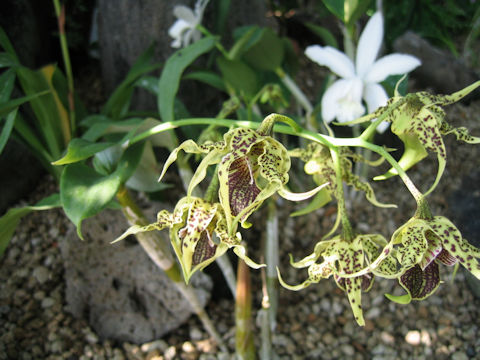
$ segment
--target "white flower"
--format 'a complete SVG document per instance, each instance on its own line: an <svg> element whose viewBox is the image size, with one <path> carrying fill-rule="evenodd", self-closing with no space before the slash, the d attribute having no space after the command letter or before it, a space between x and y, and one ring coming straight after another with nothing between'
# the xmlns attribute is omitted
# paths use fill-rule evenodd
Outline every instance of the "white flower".
<svg viewBox="0 0 480 360"><path fill-rule="evenodd" d="M391 75L396 75L408 73L420 65L420 60L410 55L396 53L385 56L375 61L379 52L383 38L383 18L381 12L376 12L368 22L359 39L355 63L342 52L330 46L322 47L318 45L308 46L305 52L306 56L320 65L327 66L330 70L341 78L333 83L327 90L322 99L322 116L324 121L328 123L336 118L340 122L345 122L353 120L363 115L366 110L362 104L362 98L366 103L369 114L379 107L385 105L388 99L386 92L379 83ZM384 132L388 127L388 122L383 122L377 127L377 131Z"/></svg>
<svg viewBox="0 0 480 360"><path fill-rule="evenodd" d="M186 47L192 42L198 41L201 37L201 33L196 28L202 21L204 11L209 1L210 0L197 0L194 10L182 5L174 6L173 13L178 19L169 29L168 33L174 40L170 45L175 48Z"/></svg>

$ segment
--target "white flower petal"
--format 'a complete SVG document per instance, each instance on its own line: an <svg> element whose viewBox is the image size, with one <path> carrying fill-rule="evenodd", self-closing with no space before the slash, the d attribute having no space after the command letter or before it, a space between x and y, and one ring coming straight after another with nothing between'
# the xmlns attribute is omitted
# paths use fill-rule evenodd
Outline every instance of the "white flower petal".
<svg viewBox="0 0 480 360"><path fill-rule="evenodd" d="M308 46L305 52L306 56L310 58L313 61L323 66L327 66L332 72L343 78L347 78L355 76L354 66L352 62L345 54L338 50L330 46L322 47L318 45L314 45L312 46Z"/></svg>
<svg viewBox="0 0 480 360"><path fill-rule="evenodd" d="M370 83L365 86L364 98L367 104L368 113L371 113L377 109L378 107L386 105L388 99L388 95L381 85L374 83ZM376 131L380 133L384 133L388 128L391 123L384 121L377 126Z"/></svg>
<svg viewBox="0 0 480 360"><path fill-rule="evenodd" d="M346 83L350 81L342 79L333 83L325 92L323 96L321 101L322 109L322 117L324 122L329 123L335 119L337 110L337 102L343 97L344 97L349 87Z"/></svg>
<svg viewBox="0 0 480 360"><path fill-rule="evenodd" d="M191 25L195 26L197 23L198 19L196 15L194 13L189 7L181 5L179 5L174 7L173 12L174 14L177 18L185 21Z"/></svg>
<svg viewBox="0 0 480 360"><path fill-rule="evenodd" d="M329 87L322 98L322 117L327 124L336 118L340 122L344 122L352 120L360 116L364 113L364 108L361 103L363 85L360 79L356 78L350 79L342 79L338 80Z"/></svg>
<svg viewBox="0 0 480 360"><path fill-rule="evenodd" d="M181 41L181 37L185 31L189 28L190 28L189 24L185 21L181 19L179 19L169 28L168 32L169 36L170 36L176 40L174 41Z"/></svg>
<svg viewBox="0 0 480 360"><path fill-rule="evenodd" d="M393 75L398 75L407 73L411 71L417 67L421 65L420 60L413 56L405 54L394 53L386 56L376 61L365 76L364 79L365 82L372 82L377 83L385 80L388 76Z"/></svg>
<svg viewBox="0 0 480 360"><path fill-rule="evenodd" d="M356 57L356 72L358 76L362 78L372 65L377 57L380 49L383 38L383 17L381 12L376 12L370 19L366 25L359 39Z"/></svg>
<svg viewBox="0 0 480 360"><path fill-rule="evenodd" d="M367 104L368 113L374 112L378 107L386 105L388 99L388 95L382 86L378 84L374 83L369 83L365 85L364 93L363 97Z"/></svg>

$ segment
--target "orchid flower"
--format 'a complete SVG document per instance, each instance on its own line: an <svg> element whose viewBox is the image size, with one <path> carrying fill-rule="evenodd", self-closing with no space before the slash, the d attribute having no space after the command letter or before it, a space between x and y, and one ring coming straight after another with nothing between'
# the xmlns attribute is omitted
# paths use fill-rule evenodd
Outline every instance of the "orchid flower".
<svg viewBox="0 0 480 360"><path fill-rule="evenodd" d="M208 166L218 164L217 174L219 181L218 197L225 213L228 231L231 236L236 230L239 223L246 229L251 225L245 220L268 198L276 193L289 200L298 201L306 199L314 195L328 184L323 184L308 192L296 194L292 193L285 187L289 179L290 158L285 147L271 136L274 122L278 120L294 122L292 120L276 114L272 114L264 119L261 125L256 131L249 128L236 128L225 133L223 141L209 142L199 145L192 140L187 140L172 151L164 166L160 179L162 178L170 165L177 159L177 155L180 150L190 153L206 155L198 166L187 189L187 196L191 195L195 187L205 178Z"/></svg>
<svg viewBox="0 0 480 360"><path fill-rule="evenodd" d="M459 263L480 280L480 250L467 242L462 236L459 230L446 218L442 216L436 216L428 220L415 217L395 231L392 237L392 244L397 245L396 254L397 259L403 269L403 273L398 279L401 286L407 291L406 302L412 300L422 300L431 295L440 285L439 263L449 266ZM395 296L390 296L391 300L395 300Z"/></svg>
<svg viewBox="0 0 480 360"><path fill-rule="evenodd" d="M169 28L168 33L174 40L170 45L175 48L186 47L192 42L198 41L201 37L200 31L196 28L202 21L204 11L209 1L210 0L197 0L194 10L182 5L175 6L173 10L175 16L179 19Z"/></svg>
<svg viewBox="0 0 480 360"><path fill-rule="evenodd" d="M285 288L296 291L303 289L313 283L317 283L321 280L333 276L339 288L346 292L355 318L358 324L362 326L365 325L361 302L361 293L369 291L373 283L375 275L390 278L395 277L397 273L397 264L388 257L383 259L382 263L369 271L356 276L354 276L380 256L381 250L387 243L384 237L378 234L357 235L351 242L344 240L339 234L331 239L318 242L312 254L297 262L291 261L291 265L297 268L308 267L308 279L298 285L292 286L285 283L278 272L280 282ZM320 263L316 262L320 258L324 260Z"/></svg>
<svg viewBox="0 0 480 360"><path fill-rule="evenodd" d="M322 99L322 117L327 124L336 118L340 122L352 121L365 113L365 108L362 103L362 99L366 102L368 113L375 111L378 107L386 105L388 98L387 93L379 83L391 75L405 74L413 70L421 64L420 60L410 55L396 53L385 56L375 61L379 53L383 38L383 18L381 12L376 12L368 22L359 39L355 62L342 52L330 46L322 47L318 45L308 46L305 52L306 56L320 65L327 66L330 70L341 78L333 83L327 90ZM384 122L377 127L378 132L384 132L388 127L388 123Z"/></svg>
<svg viewBox="0 0 480 360"><path fill-rule="evenodd" d="M201 270L223 254L230 248L251 267L256 268L262 267L246 256L246 250L241 243L241 235L237 233L231 236L227 233L227 229L224 210L219 203L211 203L199 198L191 196L180 199L172 214L164 209L158 213L156 222L143 226L134 225L113 242L121 240L128 236L143 232L158 230L170 228L170 240L182 269L185 281L188 283L191 277L196 271Z"/></svg>
<svg viewBox="0 0 480 360"><path fill-rule="evenodd" d="M404 152L398 163L403 170L407 170L427 156L429 151L436 153L439 165L436 180L430 191L435 187L443 173L446 162L446 150L442 135L454 134L458 140L473 144L480 144L480 137L471 136L466 128L462 127L455 128L448 123L445 118L445 112L441 107L457 102L480 86L480 80L469 86L450 95L432 95L426 92L419 92L402 97L396 89L394 97L388 101L388 105L398 107L386 116L385 120L392 123L391 131L402 140L405 146ZM387 112L389 107L383 107L365 117L366 122ZM391 169L386 173L375 178L375 180L382 180L397 174L396 169Z"/></svg>
<svg viewBox="0 0 480 360"><path fill-rule="evenodd" d="M305 149L300 148L290 151L289 155L293 157L298 157L305 162L304 170L307 175L312 175L314 181L318 184L329 183L322 191L327 199L331 199L331 195L336 196L337 186L337 182L335 168L329 148L318 143L309 143ZM369 161L360 155L356 154L346 147L339 148L340 154L340 162L342 169L342 180L347 184L354 187L356 190L364 192L367 200L376 206L381 207L396 207L392 204L383 204L377 201L374 191L369 183L361 181L360 177L352 172L352 161L348 158L353 158L355 161L366 162L373 166L378 165L380 163Z"/></svg>

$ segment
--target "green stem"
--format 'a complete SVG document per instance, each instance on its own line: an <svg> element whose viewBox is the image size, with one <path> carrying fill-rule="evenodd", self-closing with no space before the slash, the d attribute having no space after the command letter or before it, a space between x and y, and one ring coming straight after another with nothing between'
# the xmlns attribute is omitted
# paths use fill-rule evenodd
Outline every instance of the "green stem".
<svg viewBox="0 0 480 360"><path fill-rule="evenodd" d="M168 238L163 237L160 232L151 232L137 233L136 237L142 247L147 254L158 267L163 270L179 291L187 300L209 334L219 345L222 351L226 351L226 347L208 315L203 308L194 289L188 286L184 283L180 268L174 260L170 250ZM148 220L131 196L125 186L121 186L117 194L117 199L122 207L122 211L130 224L142 226L149 224Z"/></svg>
<svg viewBox="0 0 480 360"><path fill-rule="evenodd" d="M331 148L342 146L349 147L349 146L366 148L384 157L398 173L400 177L416 200L419 200L423 195L415 186L406 173L397 162L383 147L370 143L364 139L367 130L358 138L337 138L317 133L301 128L293 129L290 127L282 125L274 125L274 131L285 134L298 136L324 145ZM139 134L131 140L131 144L135 143L155 134L182 126L201 125L208 125L213 124L217 126L228 127L234 126L257 129L262 123L254 122L224 119L206 118L192 118L163 123L152 128L144 132Z"/></svg>
<svg viewBox="0 0 480 360"><path fill-rule="evenodd" d="M342 238L350 243L355 237L352 227L347 215L343 185L343 171L341 165L341 161L338 149L336 148L331 148L330 150L332 158L334 165L336 176L336 194L338 205L338 216L340 217L342 225Z"/></svg>
<svg viewBox="0 0 480 360"><path fill-rule="evenodd" d="M74 91L74 83L72 70L67 41L65 30L65 5L60 5L60 0L53 0L56 15L58 23L60 43L61 45L62 55L65 68L66 75L68 87L69 116L70 120L70 128L71 134L74 134L76 130L75 121L75 114ZM65 139L67 145L70 139Z"/></svg>
<svg viewBox="0 0 480 360"><path fill-rule="evenodd" d="M236 298L235 309L236 333L236 355L238 360L246 360L255 359L255 349L253 339L251 312L252 305L250 277L250 270L243 260L239 259L238 265Z"/></svg>
<svg viewBox="0 0 480 360"><path fill-rule="evenodd" d="M204 25L199 24L198 26L197 24L197 29L204 35L208 37L217 38L219 37L214 36L210 31L203 26ZM219 41L216 41L215 44L217 48L222 54L222 55L228 59L230 57L229 56L228 52Z"/></svg>
<svg viewBox="0 0 480 360"><path fill-rule="evenodd" d="M306 125L311 131L316 131L317 127L316 121L313 115L313 107L312 105L306 96L293 80L289 76L285 71L279 67L275 69L275 72L282 82L287 88L302 107L305 111Z"/></svg>

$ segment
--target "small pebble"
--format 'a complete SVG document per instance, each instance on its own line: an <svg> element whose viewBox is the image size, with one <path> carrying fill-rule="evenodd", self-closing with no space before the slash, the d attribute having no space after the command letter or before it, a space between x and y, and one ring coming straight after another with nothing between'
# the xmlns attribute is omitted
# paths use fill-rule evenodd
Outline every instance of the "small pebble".
<svg viewBox="0 0 480 360"><path fill-rule="evenodd" d="M46 267L42 266L37 266L34 270L32 276L41 284L45 283L49 278L50 276L50 272Z"/></svg>

